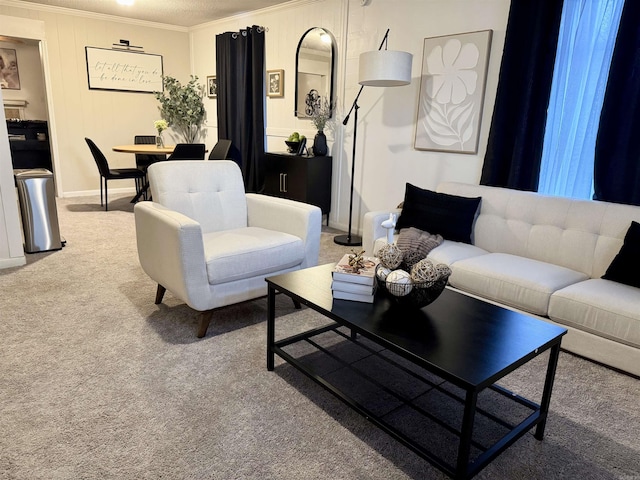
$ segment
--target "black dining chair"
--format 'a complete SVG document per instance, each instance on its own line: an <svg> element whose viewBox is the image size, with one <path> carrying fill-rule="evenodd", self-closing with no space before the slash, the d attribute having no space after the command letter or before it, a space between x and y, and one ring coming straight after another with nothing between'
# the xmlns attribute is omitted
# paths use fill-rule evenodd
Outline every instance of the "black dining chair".
<svg viewBox="0 0 640 480"><path fill-rule="evenodd" d="M169 156L168 160L205 160L205 144L190 144L180 143L175 146L173 153Z"/></svg>
<svg viewBox="0 0 640 480"><path fill-rule="evenodd" d="M147 168L153 163L166 160L166 155L162 154L143 154L137 153L135 156L137 168L142 170L145 174L144 185L136 199L136 202L140 196L143 196L145 200L148 200L148 185ZM156 142L156 135L134 135L134 144L154 145Z"/></svg>
<svg viewBox="0 0 640 480"><path fill-rule="evenodd" d="M112 180L135 179L136 189L137 195L141 190L145 173L137 168L121 168L111 169L106 158L102 152L91 139L85 137L85 140L89 147L98 168L100 176L100 183L101 205L105 205L105 211L108 211L108 195L107 184L108 180ZM104 204L103 201L103 180L104 182Z"/></svg>
<svg viewBox="0 0 640 480"><path fill-rule="evenodd" d="M166 160L166 155L161 154L157 155L147 154L135 154L136 163L136 167L146 172L147 167L155 162L160 161ZM156 135L134 135L134 144L156 144Z"/></svg>
<svg viewBox="0 0 640 480"><path fill-rule="evenodd" d="M225 139L219 139L215 146L213 148L208 158L210 160L224 160L228 158L228 154L232 143L231 140Z"/></svg>

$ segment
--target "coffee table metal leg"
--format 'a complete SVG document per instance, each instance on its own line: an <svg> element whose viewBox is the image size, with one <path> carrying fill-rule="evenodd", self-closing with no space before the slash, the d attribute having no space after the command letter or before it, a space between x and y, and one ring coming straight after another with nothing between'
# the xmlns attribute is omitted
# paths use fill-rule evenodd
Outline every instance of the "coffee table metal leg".
<svg viewBox="0 0 640 480"><path fill-rule="evenodd" d="M560 341L550 349L549 359L546 376L545 383L540 406L541 421L537 425L534 437L539 440L543 439L547 419L554 380L560 349Z"/></svg>
<svg viewBox="0 0 640 480"><path fill-rule="evenodd" d="M267 327L267 367L268 371L274 371L274 361L275 353L274 355L275 337L275 290L272 286L268 286L268 295L267 300L268 304Z"/></svg>
<svg viewBox="0 0 640 480"><path fill-rule="evenodd" d="M471 443L475 416L478 392L474 391L467 391L466 394L464 411L461 430L456 469L456 478L466 478L468 469Z"/></svg>

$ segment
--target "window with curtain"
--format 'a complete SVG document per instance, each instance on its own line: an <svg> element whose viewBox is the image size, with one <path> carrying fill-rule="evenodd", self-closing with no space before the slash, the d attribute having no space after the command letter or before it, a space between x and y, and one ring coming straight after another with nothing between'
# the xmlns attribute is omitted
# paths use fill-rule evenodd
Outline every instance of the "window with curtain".
<svg viewBox="0 0 640 480"><path fill-rule="evenodd" d="M593 195L594 153L601 110L624 0L565 0L564 2L544 137L538 191L546 194L588 199Z"/></svg>

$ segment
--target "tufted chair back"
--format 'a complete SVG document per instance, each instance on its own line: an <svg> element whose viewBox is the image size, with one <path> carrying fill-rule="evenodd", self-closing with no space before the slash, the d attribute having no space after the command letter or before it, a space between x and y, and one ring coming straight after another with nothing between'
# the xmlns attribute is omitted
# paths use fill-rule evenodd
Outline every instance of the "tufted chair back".
<svg viewBox="0 0 640 480"><path fill-rule="evenodd" d="M151 191L154 201L171 210L177 211L200 223L203 234L212 232L247 227L247 206L244 185L240 169L234 161L214 161L181 160L154 163L149 167L148 172Z"/></svg>

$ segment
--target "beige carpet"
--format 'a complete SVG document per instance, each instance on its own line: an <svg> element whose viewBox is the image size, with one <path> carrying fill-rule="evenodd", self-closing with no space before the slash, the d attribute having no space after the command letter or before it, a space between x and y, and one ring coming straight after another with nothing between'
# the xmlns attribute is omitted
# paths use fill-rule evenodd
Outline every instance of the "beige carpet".
<svg viewBox="0 0 640 480"><path fill-rule="evenodd" d="M59 200L60 226L68 245L62 251L27 255L28 265L0 272L0 479L406 479L442 479L444 475L286 364L278 360L275 372L267 372L265 364L266 302L262 299L222 309L216 314L205 339L196 339L196 315L167 292L163 305L153 305L155 286L143 273L137 260L132 209L127 197L113 197L109 212L101 211L98 197ZM560 358L545 439L539 443L529 432L477 476L486 479L640 479L640 381L563 352ZM307 308L296 312L288 298L277 297L277 334L287 334L324 321ZM544 357L509 375L504 384L525 395L536 393L530 385L542 381ZM350 249L334 245L331 231L323 232L321 262L334 261Z"/></svg>

